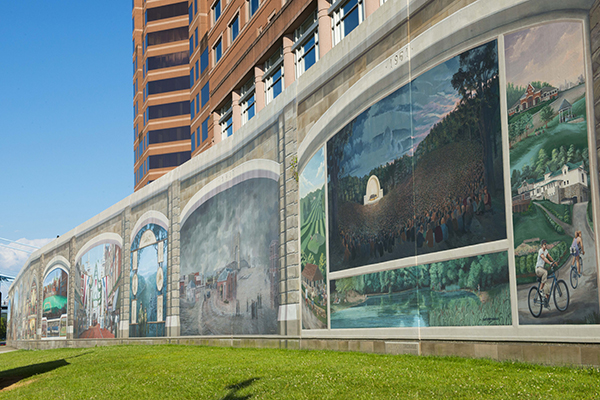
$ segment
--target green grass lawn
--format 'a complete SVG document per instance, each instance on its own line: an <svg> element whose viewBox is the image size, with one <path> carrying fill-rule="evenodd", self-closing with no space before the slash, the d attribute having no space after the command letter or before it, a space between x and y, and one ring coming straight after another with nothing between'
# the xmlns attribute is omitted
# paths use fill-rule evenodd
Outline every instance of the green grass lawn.
<svg viewBox="0 0 600 400"><path fill-rule="evenodd" d="M61 349L41 351L22 351L0 354L0 389L11 377L22 376L16 387L0 391L0 398L51 399L164 399L168 398L197 399L431 399L457 398L470 399L592 399L600 397L600 370L562 367L546 367L526 364L472 359L382 355L320 351L299 351L272 349L253 349L166 345L113 346L84 349Z"/></svg>

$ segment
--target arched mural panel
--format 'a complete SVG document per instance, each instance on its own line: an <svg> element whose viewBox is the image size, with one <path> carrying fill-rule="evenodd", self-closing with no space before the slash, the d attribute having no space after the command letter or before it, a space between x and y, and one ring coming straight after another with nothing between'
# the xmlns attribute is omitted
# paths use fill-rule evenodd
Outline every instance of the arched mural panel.
<svg viewBox="0 0 600 400"><path fill-rule="evenodd" d="M131 250L130 285L130 310L129 337L156 337L165 336L168 264L167 260L168 252L168 232L164 227L154 223L148 223L139 230L132 241Z"/></svg>
<svg viewBox="0 0 600 400"><path fill-rule="evenodd" d="M211 196L206 196L197 208L192 211L181 228L181 254L180 307L181 335L260 334L273 334L277 332L279 236L279 182L273 174L263 174L269 177L256 177L242 173L223 183L223 189L216 188Z"/></svg>
<svg viewBox="0 0 600 400"><path fill-rule="evenodd" d="M74 316L75 323L74 338L117 338L118 326L120 315L120 293L119 286L121 278L122 254L121 246L113 241L107 241L94 242L93 248L86 245L84 254L77 258L75 267Z"/></svg>
<svg viewBox="0 0 600 400"><path fill-rule="evenodd" d="M67 325L68 287L69 274L62 265L55 264L50 266L49 271L44 278L43 283L42 320L41 324L42 332L42 338L47 338L66 337Z"/></svg>

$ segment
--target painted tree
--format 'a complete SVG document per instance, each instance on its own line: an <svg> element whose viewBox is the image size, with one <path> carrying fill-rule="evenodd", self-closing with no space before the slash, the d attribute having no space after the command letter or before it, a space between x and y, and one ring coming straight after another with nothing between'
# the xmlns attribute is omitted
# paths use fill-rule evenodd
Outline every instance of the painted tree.
<svg viewBox="0 0 600 400"><path fill-rule="evenodd" d="M498 152L500 145L495 137L496 126L500 119L499 114L499 80L497 54L497 45L494 41L463 53L459 57L460 66L458 71L453 75L451 83L461 96L460 104L467 104L476 110L479 134L483 149L483 160L485 168L485 181L490 191L495 192L496 184L493 172L494 157Z"/></svg>
<svg viewBox="0 0 600 400"><path fill-rule="evenodd" d="M548 121L549 123L552 119L554 115L552 108L548 104L541 109L540 113L540 117L543 122L545 122L545 126L547 129Z"/></svg>
<svg viewBox="0 0 600 400"><path fill-rule="evenodd" d="M575 146L572 144L571 144L567 153L567 162L573 162L575 155Z"/></svg>

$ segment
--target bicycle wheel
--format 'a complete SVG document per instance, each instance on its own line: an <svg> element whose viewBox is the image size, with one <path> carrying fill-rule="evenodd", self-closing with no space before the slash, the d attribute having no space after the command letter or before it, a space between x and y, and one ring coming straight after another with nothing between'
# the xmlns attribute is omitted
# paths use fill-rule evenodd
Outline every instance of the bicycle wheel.
<svg viewBox="0 0 600 400"><path fill-rule="evenodd" d="M576 268L571 268L570 277L570 282L573 289L577 288L578 284L579 275Z"/></svg>
<svg viewBox="0 0 600 400"><path fill-rule="evenodd" d="M567 285L565 281L561 279L562 280L558 280L554 289L554 303L556 307L560 312L564 311L568 308L569 302L569 293Z"/></svg>
<svg viewBox="0 0 600 400"><path fill-rule="evenodd" d="M528 304L531 315L536 318L540 316L542 311L543 303L542 298L537 287L535 286L530 289L528 297Z"/></svg>

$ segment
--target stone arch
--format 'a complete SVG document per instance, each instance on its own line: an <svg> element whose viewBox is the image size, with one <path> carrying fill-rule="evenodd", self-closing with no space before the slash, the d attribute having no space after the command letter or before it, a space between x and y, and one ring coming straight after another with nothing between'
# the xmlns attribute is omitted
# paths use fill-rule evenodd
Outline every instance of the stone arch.
<svg viewBox="0 0 600 400"><path fill-rule="evenodd" d="M151 223L155 224L162 227L168 232L169 230L169 221L167 217L162 213L158 211L151 210L143 214L137 221L131 232L130 239L130 243L132 243L138 232L145 226Z"/></svg>
<svg viewBox="0 0 600 400"><path fill-rule="evenodd" d="M259 159L246 162L214 179L198 191L188 202L183 209L179 219L181 228L194 211L211 198L237 184L250 179L259 178L266 178L278 181L280 174L280 164L270 160Z"/></svg>
<svg viewBox="0 0 600 400"><path fill-rule="evenodd" d="M84 255L90 250L95 247L102 244L113 244L117 245L122 248L123 241L120 235L113 233L103 233L87 241L76 254L75 260L76 264L83 255Z"/></svg>
<svg viewBox="0 0 600 400"><path fill-rule="evenodd" d="M42 282L50 272L57 268L61 268L69 275L71 266L69 262L64 256L57 255L50 260L46 265L44 271L42 275Z"/></svg>

